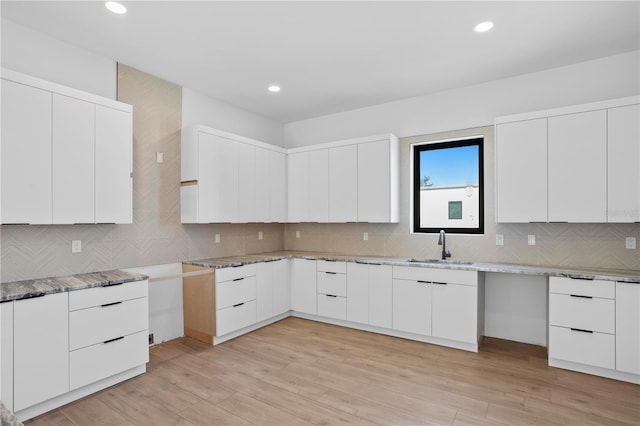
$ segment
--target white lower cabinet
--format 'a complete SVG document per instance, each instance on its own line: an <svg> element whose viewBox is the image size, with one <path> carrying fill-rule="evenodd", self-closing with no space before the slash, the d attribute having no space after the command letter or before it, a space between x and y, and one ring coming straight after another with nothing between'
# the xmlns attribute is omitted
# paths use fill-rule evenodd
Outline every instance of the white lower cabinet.
<svg viewBox="0 0 640 426"><path fill-rule="evenodd" d="M291 283L289 273L289 260L283 259L271 263L272 267L273 281L273 315L279 315L288 312L292 309Z"/></svg>
<svg viewBox="0 0 640 426"><path fill-rule="evenodd" d="M554 326L550 326L549 333L549 357L607 369L614 369L615 365L615 335L580 329Z"/></svg>
<svg viewBox="0 0 640 426"><path fill-rule="evenodd" d="M256 323L256 300L243 302L221 309L217 310L217 335L221 336Z"/></svg>
<svg viewBox="0 0 640 426"><path fill-rule="evenodd" d="M297 312L315 315L317 314L317 297L316 274L316 261L304 259L292 259L291 268L291 278L293 298L293 310Z"/></svg>
<svg viewBox="0 0 640 426"><path fill-rule="evenodd" d="M430 335L432 326L431 319L431 310L432 284L418 280L393 279L393 329L401 331L424 335Z"/></svg>
<svg viewBox="0 0 640 426"><path fill-rule="evenodd" d="M259 322L287 312L291 309L291 290L288 277L288 260L278 260L276 261L270 261L257 264L257 294L256 298L257 314L257 322Z"/></svg>
<svg viewBox="0 0 640 426"><path fill-rule="evenodd" d="M388 265L349 263L347 267L347 320L357 323L392 329L392 300L393 290L392 267Z"/></svg>
<svg viewBox="0 0 640 426"><path fill-rule="evenodd" d="M13 358L14 354L13 343L13 332L14 328L13 323L14 301L0 303L0 399L9 410L13 412Z"/></svg>
<svg viewBox="0 0 640 426"><path fill-rule="evenodd" d="M317 296L317 305L318 315L330 318L333 318L342 320L346 320L346 298L334 295L326 294L319 294Z"/></svg>
<svg viewBox="0 0 640 426"><path fill-rule="evenodd" d="M454 284L456 283L436 284L432 284L432 335L435 337L470 343L477 343L478 339L477 321L478 313L478 291L477 286Z"/></svg>
<svg viewBox="0 0 640 426"><path fill-rule="evenodd" d="M640 375L640 283L634 283L616 282L616 369L622 372Z"/></svg>
<svg viewBox="0 0 640 426"><path fill-rule="evenodd" d="M331 262L320 260L317 264L317 314L321 316L343 320L347 320L347 279L346 274L347 266L345 262Z"/></svg>
<svg viewBox="0 0 640 426"><path fill-rule="evenodd" d="M216 336L221 336L251 325L257 323L257 282L256 278L257 272L257 268L256 264L244 265L246 266L225 268L218 270L216 274L216 293L215 297L216 311Z"/></svg>
<svg viewBox="0 0 640 426"><path fill-rule="evenodd" d="M65 393L69 391L69 362L68 293L58 293L27 299L19 300L14 302L14 361L13 365L14 375L14 401L13 410L17 412Z"/></svg>

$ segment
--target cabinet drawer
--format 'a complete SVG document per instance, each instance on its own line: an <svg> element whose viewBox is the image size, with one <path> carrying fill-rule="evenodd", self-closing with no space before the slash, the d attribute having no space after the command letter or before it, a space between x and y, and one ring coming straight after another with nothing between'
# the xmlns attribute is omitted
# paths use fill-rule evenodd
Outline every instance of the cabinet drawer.
<svg viewBox="0 0 640 426"><path fill-rule="evenodd" d="M250 264L237 267L231 267L216 269L215 276L217 282L221 282L228 281L240 278L244 278L256 275L256 264Z"/></svg>
<svg viewBox="0 0 640 426"><path fill-rule="evenodd" d="M317 260L317 271L342 273L345 274L346 272L346 262L335 261Z"/></svg>
<svg viewBox="0 0 640 426"><path fill-rule="evenodd" d="M135 367L147 363L149 359L147 330L142 331L108 343L101 343L73 351L69 353L70 381L70 389L73 390Z"/></svg>
<svg viewBox="0 0 640 426"><path fill-rule="evenodd" d="M237 306L231 306L217 311L216 325L217 329L216 335L221 336L226 334L256 323L257 319L256 304L256 300L243 303Z"/></svg>
<svg viewBox="0 0 640 426"><path fill-rule="evenodd" d="M236 278L235 280L222 282L216 282L216 309L220 309L235 305L243 302L247 302L256 299L256 279L255 275L250 277L242 278Z"/></svg>
<svg viewBox="0 0 640 426"><path fill-rule="evenodd" d="M346 275L337 273L329 272L317 272L317 292L320 293L339 296L346 297L346 289L347 285L346 280Z"/></svg>
<svg viewBox="0 0 640 426"><path fill-rule="evenodd" d="M116 303L116 304L96 307L73 311L69 313L69 342L70 350L74 350L106 341L115 338L132 334L148 329L148 298L140 298Z"/></svg>
<svg viewBox="0 0 640 426"><path fill-rule="evenodd" d="M393 278L415 281L432 282L437 282L477 286L478 278L478 274L476 271L456 270L434 268L422 267L411 267L393 266Z"/></svg>
<svg viewBox="0 0 640 426"><path fill-rule="evenodd" d="M549 331L549 358L564 360L594 366L611 369L615 368L615 336L611 334L606 334L594 332L588 333L572 330L569 328L550 326Z"/></svg>
<svg viewBox="0 0 640 426"><path fill-rule="evenodd" d="M613 281L597 280L591 280L575 279L563 277L549 277L549 292L554 293L595 297L613 299L615 298L615 284Z"/></svg>
<svg viewBox="0 0 640 426"><path fill-rule="evenodd" d="M337 319L346 320L346 298L344 297L333 296L322 294L318 294L317 307L318 315Z"/></svg>
<svg viewBox="0 0 640 426"><path fill-rule="evenodd" d="M126 300L135 299L148 296L148 280L132 282L102 287L98 287L74 291L69 292L69 310L72 311Z"/></svg>
<svg viewBox="0 0 640 426"><path fill-rule="evenodd" d="M552 325L615 334L615 300L610 299L594 298L583 296L573 296L565 294L555 294L553 293L549 295L549 324Z"/></svg>

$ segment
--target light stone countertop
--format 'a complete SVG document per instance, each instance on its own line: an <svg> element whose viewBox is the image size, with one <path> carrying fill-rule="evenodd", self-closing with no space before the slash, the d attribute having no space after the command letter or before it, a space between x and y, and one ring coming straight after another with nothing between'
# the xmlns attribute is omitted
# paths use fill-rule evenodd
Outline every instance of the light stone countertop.
<svg viewBox="0 0 640 426"><path fill-rule="evenodd" d="M186 261L182 263L191 265L218 269L268 261L292 258L300 258L305 259L353 262L369 264L381 264L397 266L406 266L491 272L547 276L571 277L575 278L596 279L636 283L640 283L640 270L626 270L579 268L572 268L560 266L541 266L483 262L468 262L457 260L440 261L436 259L429 259L425 262L411 262L409 258L348 255L338 254L293 251L282 251L269 253Z"/></svg>
<svg viewBox="0 0 640 426"><path fill-rule="evenodd" d="M106 271L80 274L58 277L44 278L0 283L0 302L23 299L48 294L112 285L130 282L141 281L149 278L146 275L131 273L119 270Z"/></svg>
<svg viewBox="0 0 640 426"><path fill-rule="evenodd" d="M23 426L23 424L6 408L4 404L0 400L0 421L2 426Z"/></svg>

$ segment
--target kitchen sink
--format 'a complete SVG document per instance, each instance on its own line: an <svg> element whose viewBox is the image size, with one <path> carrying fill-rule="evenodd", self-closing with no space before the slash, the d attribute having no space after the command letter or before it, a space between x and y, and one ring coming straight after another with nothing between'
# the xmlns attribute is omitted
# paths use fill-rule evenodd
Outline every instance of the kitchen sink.
<svg viewBox="0 0 640 426"><path fill-rule="evenodd" d="M437 264L444 264L467 265L472 265L474 262L458 260L452 260L446 259L448 260L436 259L424 259L413 258L406 260L410 263L414 263Z"/></svg>

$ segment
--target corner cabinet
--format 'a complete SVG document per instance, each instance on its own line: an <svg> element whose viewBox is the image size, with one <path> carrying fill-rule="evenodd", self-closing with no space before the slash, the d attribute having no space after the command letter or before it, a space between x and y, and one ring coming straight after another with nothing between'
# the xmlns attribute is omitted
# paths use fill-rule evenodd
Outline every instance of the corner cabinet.
<svg viewBox="0 0 640 426"><path fill-rule="evenodd" d="M2 200L1 223L7 224L132 223L132 106L105 98L11 71L2 69L2 156L1 160Z"/></svg>
<svg viewBox="0 0 640 426"><path fill-rule="evenodd" d="M238 223L261 222L286 222L286 150L244 137L203 126L194 126L182 129L181 160L181 223Z"/></svg>
<svg viewBox="0 0 640 426"><path fill-rule="evenodd" d="M639 97L625 98L511 116L496 118L496 155L495 159L496 183L496 222L501 223L553 222L585 223L640 222L640 130Z"/></svg>

